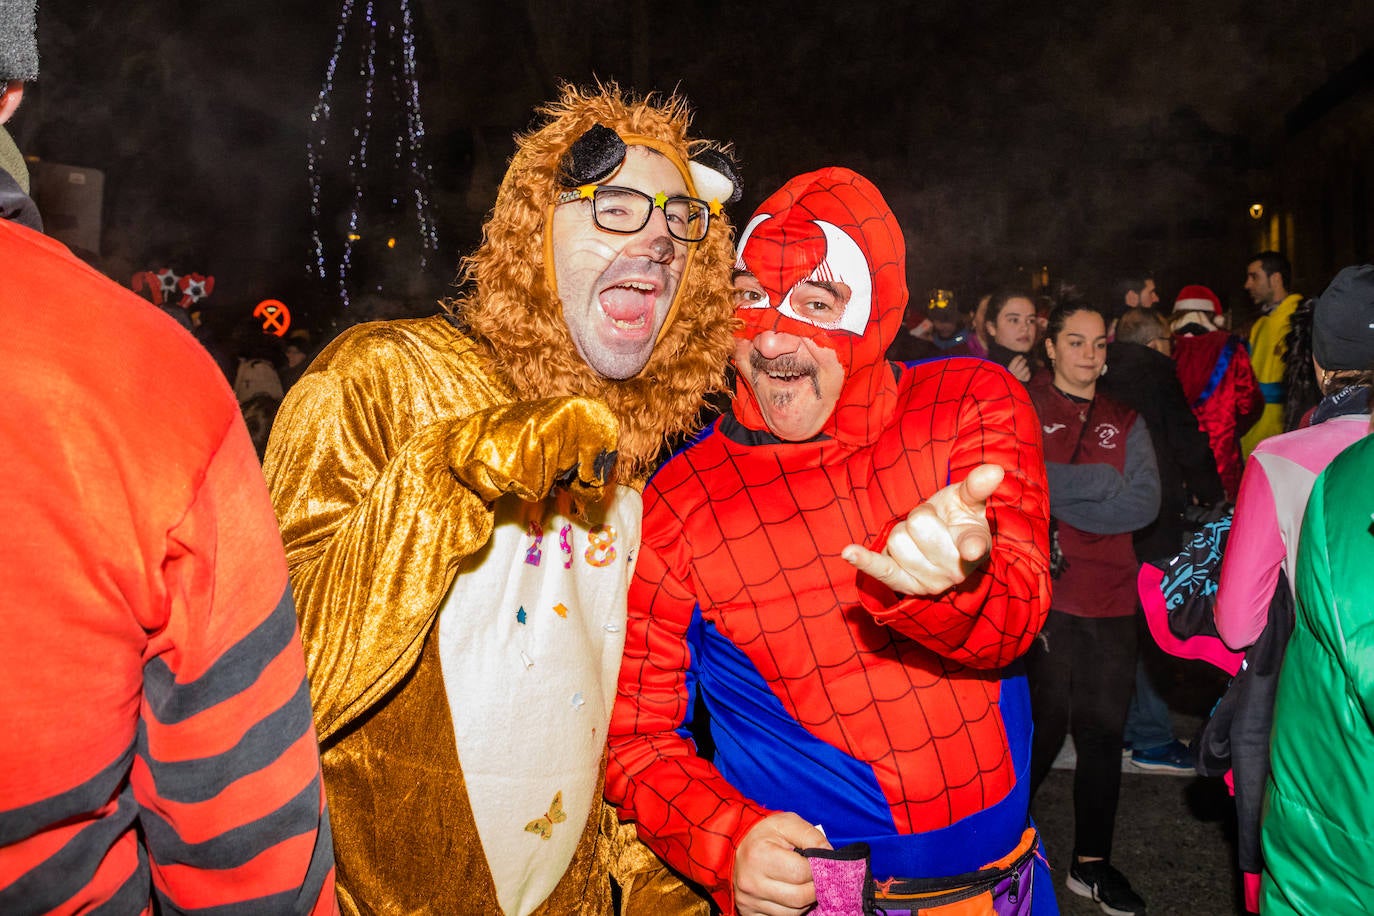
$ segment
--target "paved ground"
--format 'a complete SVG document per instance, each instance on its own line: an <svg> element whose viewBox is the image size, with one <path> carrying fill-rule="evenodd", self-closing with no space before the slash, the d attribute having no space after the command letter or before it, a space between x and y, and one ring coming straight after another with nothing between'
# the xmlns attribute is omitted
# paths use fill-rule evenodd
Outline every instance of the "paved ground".
<svg viewBox="0 0 1374 916"><path fill-rule="evenodd" d="M1243 912L1234 860L1234 806L1220 780L1182 776L1146 774L1125 764L1114 843L1113 861L1147 902L1151 916L1229 916ZM1072 849L1071 769L1055 769L1033 803L1033 813L1045 839L1060 907L1064 916L1088 916L1102 913L1096 903L1067 891L1063 883ZM1174 662L1164 670L1162 690L1174 713L1177 736L1189 740L1225 683L1225 677L1211 667L1191 662Z"/></svg>

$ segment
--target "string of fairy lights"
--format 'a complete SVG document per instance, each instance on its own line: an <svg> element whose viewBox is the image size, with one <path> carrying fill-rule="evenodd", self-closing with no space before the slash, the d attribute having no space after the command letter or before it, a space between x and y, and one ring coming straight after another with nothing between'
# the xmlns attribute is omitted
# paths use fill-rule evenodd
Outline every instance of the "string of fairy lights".
<svg viewBox="0 0 1374 916"><path fill-rule="evenodd" d="M343 0L335 40L311 120L307 157L312 223L312 275L335 284L343 307L350 303L349 279L355 268L355 251L367 228L381 221L368 219L381 209L395 210L406 200L407 218L413 214L418 243L417 269L423 271L438 248L437 229L430 198L431 170L423 149L425 135L416 62L416 37L410 0ZM347 212L340 234L327 187L327 166L346 150ZM389 164L370 158L374 145L386 149L386 129L393 128ZM361 87L360 105L350 106L341 94L351 89L351 75ZM343 123L351 106L353 119ZM395 249L394 237L386 245Z"/></svg>

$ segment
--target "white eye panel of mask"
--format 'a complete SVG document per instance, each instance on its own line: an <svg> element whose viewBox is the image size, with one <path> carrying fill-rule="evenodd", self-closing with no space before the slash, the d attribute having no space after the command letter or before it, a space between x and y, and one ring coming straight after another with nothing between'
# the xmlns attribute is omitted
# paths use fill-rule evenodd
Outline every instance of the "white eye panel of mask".
<svg viewBox="0 0 1374 916"><path fill-rule="evenodd" d="M814 222L825 236L827 244L826 257L803 282L837 282L847 284L851 294L840 320L833 322L822 322L802 315L795 310L792 300L795 289L789 291L779 310L782 314L799 321L829 330L841 330L862 336L868 323L871 310L872 280L867 260L858 244L847 234L831 223L818 220Z"/></svg>
<svg viewBox="0 0 1374 916"><path fill-rule="evenodd" d="M852 238L838 227L826 221L816 220L815 224L822 232L826 240L827 250L826 258L802 282L840 282L849 286L851 295L841 318L833 323L822 322L799 314L793 306L791 289L779 307L780 312L797 321L828 330L842 330L861 336L866 328L872 309L872 279L867 260L862 250ZM748 270L743 260L743 252L754 230L764 221L771 218L771 214L757 214L745 227L738 242L735 270ZM738 305L737 308L766 308L772 305L766 298L756 302Z"/></svg>

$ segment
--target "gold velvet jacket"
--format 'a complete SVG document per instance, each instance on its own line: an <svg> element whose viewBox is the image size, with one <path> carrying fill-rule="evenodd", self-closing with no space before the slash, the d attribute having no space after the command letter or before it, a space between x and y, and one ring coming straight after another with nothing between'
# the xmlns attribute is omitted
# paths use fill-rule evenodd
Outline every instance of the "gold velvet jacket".
<svg viewBox="0 0 1374 916"><path fill-rule="evenodd" d="M457 572L492 536L493 507L457 481L449 466L450 443L486 409L513 402L508 387L484 371L480 348L442 317L354 327L329 346L292 391L279 416L278 429L292 432L274 437L266 466L293 576L339 861L339 896L344 912L503 913L474 823L439 661L436 619ZM600 801L599 781L594 804L564 877L535 913L610 913L609 874L615 865L623 888L638 894L673 892L671 879L659 873ZM497 451L515 447L477 431Z"/></svg>

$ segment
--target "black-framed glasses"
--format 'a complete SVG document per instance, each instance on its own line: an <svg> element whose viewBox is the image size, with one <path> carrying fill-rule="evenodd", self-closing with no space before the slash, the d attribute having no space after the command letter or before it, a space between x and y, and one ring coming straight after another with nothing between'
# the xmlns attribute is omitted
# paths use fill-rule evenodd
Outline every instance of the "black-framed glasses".
<svg viewBox="0 0 1374 916"><path fill-rule="evenodd" d="M655 207L663 211L670 236L685 242L698 242L705 238L709 228L711 212L709 203L696 198L684 196L669 196L662 192L652 196L636 189L610 185L589 184L561 193L556 200L558 204L587 199L591 201L594 224L600 229L613 233L630 234L640 231L648 222Z"/></svg>

